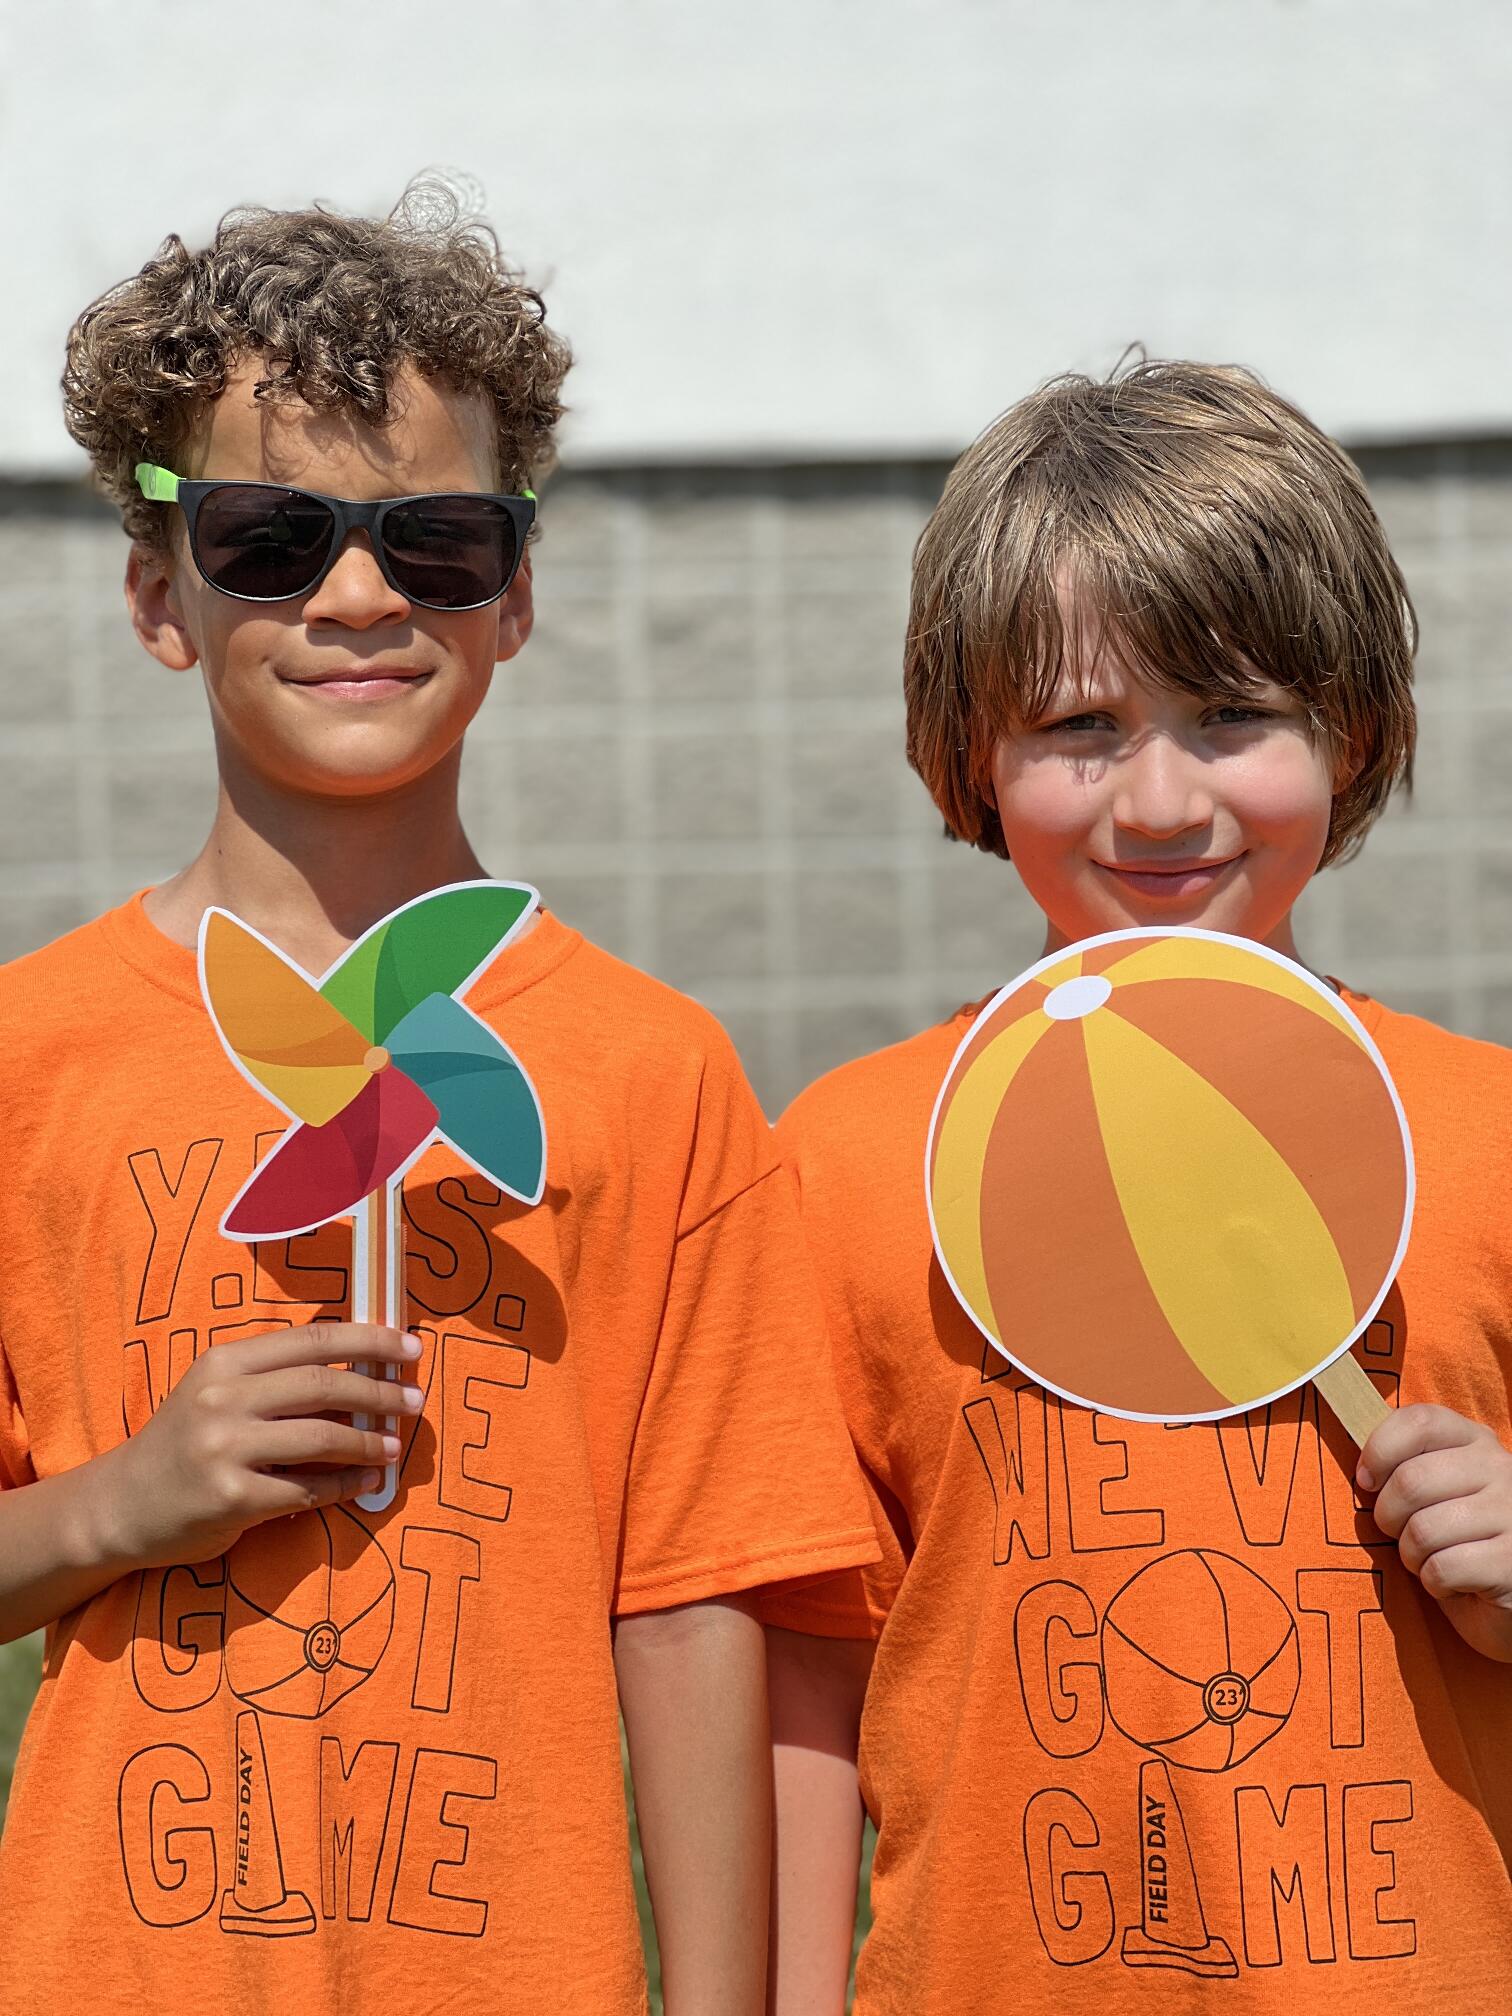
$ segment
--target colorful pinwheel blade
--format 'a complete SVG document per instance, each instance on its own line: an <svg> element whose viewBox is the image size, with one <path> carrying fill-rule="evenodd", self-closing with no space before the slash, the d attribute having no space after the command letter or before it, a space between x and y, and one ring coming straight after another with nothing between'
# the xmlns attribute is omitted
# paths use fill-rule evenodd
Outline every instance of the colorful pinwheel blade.
<svg viewBox="0 0 1512 2016"><path fill-rule="evenodd" d="M538 902L537 891L523 884L481 882L444 888L403 907L359 939L321 985L322 996L376 1043L387 1045L388 1036L404 1017L433 994L455 995L499 950Z"/></svg>
<svg viewBox="0 0 1512 2016"><path fill-rule="evenodd" d="M364 1197L390 1180L423 1144L438 1123L437 1107L403 1071L390 1067L377 1074L335 1118L322 1126L303 1125L291 1131L258 1170L228 1211L221 1227L228 1236L241 1239L283 1238L352 1211Z"/></svg>
<svg viewBox="0 0 1512 2016"><path fill-rule="evenodd" d="M318 1128L329 1122L361 1092L371 1075L364 1061L371 1042L294 967L253 931L224 911L209 909L201 929L200 959L203 993L225 1044L249 1077L294 1117Z"/></svg>
<svg viewBox="0 0 1512 2016"><path fill-rule="evenodd" d="M434 1101L442 1134L465 1158L500 1187L526 1203L539 1202L544 1182L545 1135L539 1100L526 1073L495 1033L448 994L437 992L418 1005L390 1033L386 1042L395 1061Z"/></svg>

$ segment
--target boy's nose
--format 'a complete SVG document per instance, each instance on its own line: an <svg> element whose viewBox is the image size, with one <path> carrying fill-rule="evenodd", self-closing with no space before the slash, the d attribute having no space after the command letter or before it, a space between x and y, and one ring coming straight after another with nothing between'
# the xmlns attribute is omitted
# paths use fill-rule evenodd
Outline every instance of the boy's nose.
<svg viewBox="0 0 1512 2016"><path fill-rule="evenodd" d="M1211 823L1214 811L1213 795L1202 765L1164 734L1150 737L1120 765L1114 815L1119 827L1154 838L1165 838Z"/></svg>
<svg viewBox="0 0 1512 2016"><path fill-rule="evenodd" d="M361 630L383 622L403 620L411 613L407 599L387 581L377 562L367 534L353 530L347 536L333 566L306 603L303 614L307 623L336 625Z"/></svg>

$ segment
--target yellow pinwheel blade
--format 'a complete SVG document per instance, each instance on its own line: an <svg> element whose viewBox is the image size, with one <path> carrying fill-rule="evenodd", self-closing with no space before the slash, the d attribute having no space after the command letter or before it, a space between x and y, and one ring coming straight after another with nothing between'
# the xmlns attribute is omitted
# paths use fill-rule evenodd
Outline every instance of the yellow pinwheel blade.
<svg viewBox="0 0 1512 2016"><path fill-rule="evenodd" d="M201 971L208 1005L226 1044L250 1077L296 1118L316 1127L326 1124L345 1108L371 1078L369 1040L322 997L312 984L259 937L225 912L213 911L206 918L201 941Z"/></svg>

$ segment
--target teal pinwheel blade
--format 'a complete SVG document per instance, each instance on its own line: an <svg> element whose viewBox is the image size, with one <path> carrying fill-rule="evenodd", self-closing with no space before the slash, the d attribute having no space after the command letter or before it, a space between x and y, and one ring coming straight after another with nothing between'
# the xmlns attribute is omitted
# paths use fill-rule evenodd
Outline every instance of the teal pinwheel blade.
<svg viewBox="0 0 1512 2016"><path fill-rule="evenodd" d="M387 1034L386 1045L394 1062L420 1087L437 1109L439 1130L460 1154L505 1191L526 1203L538 1203L544 1189L545 1133L540 1103L530 1079L497 1034L448 994L436 991L414 1008Z"/></svg>
<svg viewBox="0 0 1512 2016"><path fill-rule="evenodd" d="M525 884L478 882L441 888L402 907L358 940L320 985L320 994L374 1043L392 1048L389 1036L408 1015L435 994L456 995L514 934L538 901L537 891Z"/></svg>

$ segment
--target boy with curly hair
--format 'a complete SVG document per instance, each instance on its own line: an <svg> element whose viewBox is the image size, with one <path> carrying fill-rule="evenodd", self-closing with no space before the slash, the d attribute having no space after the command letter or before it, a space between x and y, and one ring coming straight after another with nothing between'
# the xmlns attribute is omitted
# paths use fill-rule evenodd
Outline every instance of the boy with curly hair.
<svg viewBox="0 0 1512 2016"><path fill-rule="evenodd" d="M380 916L426 891L483 876L457 812L461 744L494 673L531 634L531 485L547 467L569 353L489 233L423 191L386 222L313 212L232 214L200 252L177 240L82 314L68 343L67 416L132 537L125 596L136 638L169 671L201 670L214 728L220 797L206 846L178 875L0 974L0 1119L10 1158L0 1232L0 1639L47 1627L45 1679L23 1742L0 1860L7 1996L16 2008L491 2009L605 2016L646 2006L615 1711L623 1703L669 2011L762 2007L770 1803L762 1636L747 1593L766 1582L876 1557L833 1392L809 1368L822 1317L770 1136L726 1038L709 1016L543 913L470 990L471 1008L507 1030L549 1118L545 1199L525 1210L437 1145L407 1181L409 1334L347 1323L352 1242L341 1224L238 1252L216 1226L268 1140L269 1107L229 1069L198 994L194 950L202 913L221 904L316 974ZM401 1488L382 1512L356 1502L397 1461ZM397 1394L360 1367L400 1367L398 1433L380 1432Z"/></svg>
<svg viewBox="0 0 1512 2016"><path fill-rule="evenodd" d="M786 2016L829 2016L844 2006L863 1797L877 1825L871 1931L857 1965L857 2016L1196 2010L1504 2010L1512 1958L1512 1453L1512 1257L1502 1180L1512 1139L1512 1057L1342 990L1391 1068L1414 1133L1419 1191L1411 1243L1394 1288L1356 1353L1398 1405L1357 1453L1309 1387L1241 1417L1175 1429L1096 1414L1039 1387L983 1342L934 1260L922 1176L932 1104L976 1008L817 1082L778 1125L826 1296L842 1397L873 1497L884 1565L775 1593L768 1603L777 1777L776 2007ZM1413 758L1413 611L1357 470L1300 412L1240 371L1152 361L1106 381L1059 379L1007 412L961 458L917 547L905 661L909 753L955 836L1013 864L1045 918L1045 952L1105 931L1176 924L1221 929L1296 956L1292 909L1316 869L1356 849ZM1298 1679L1290 1689L1245 1695L1270 1660Z"/></svg>

